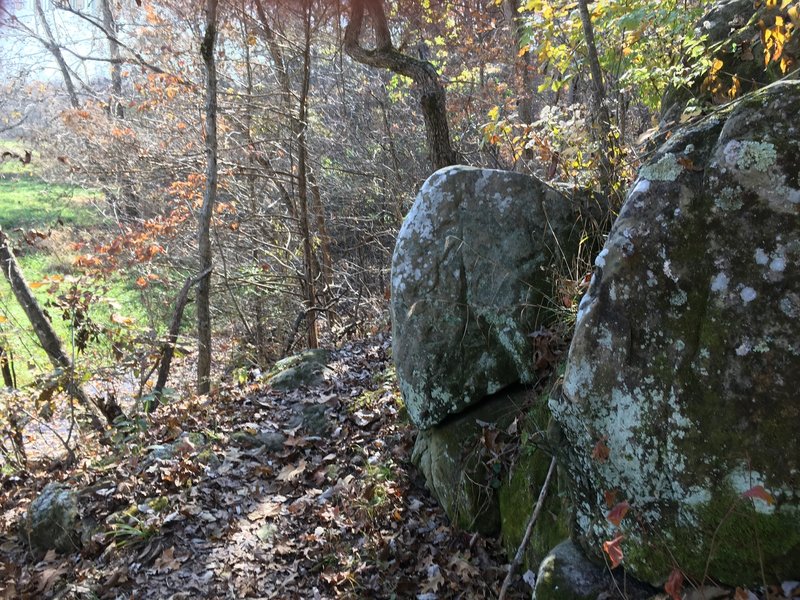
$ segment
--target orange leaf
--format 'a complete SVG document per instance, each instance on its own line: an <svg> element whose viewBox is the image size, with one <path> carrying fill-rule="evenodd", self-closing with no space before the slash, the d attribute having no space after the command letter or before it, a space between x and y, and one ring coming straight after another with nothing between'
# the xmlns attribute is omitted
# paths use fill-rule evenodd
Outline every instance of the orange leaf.
<svg viewBox="0 0 800 600"><path fill-rule="evenodd" d="M622 501L614 506L611 510L607 515L607 520L613 524L618 527L620 523L630 509L630 504L626 501Z"/></svg>
<svg viewBox="0 0 800 600"><path fill-rule="evenodd" d="M674 600L681 600L682 596L682 589L684 581L683 573L679 569L675 568L672 571L664 588L667 593Z"/></svg>
<svg viewBox="0 0 800 600"><path fill-rule="evenodd" d="M603 549L609 557L612 569L620 565L624 557L621 547L621 542L625 535L621 535L611 540L607 541L603 543Z"/></svg>
<svg viewBox="0 0 800 600"><path fill-rule="evenodd" d="M607 436L603 436L595 445L592 452L592 458L598 462L603 463L607 461L610 455L610 450L606 444Z"/></svg>
<svg viewBox="0 0 800 600"><path fill-rule="evenodd" d="M773 496L768 492L761 485L757 485L742 493L742 497L745 498L755 499L756 498L761 500L765 502L769 505L775 504L775 500Z"/></svg>
<svg viewBox="0 0 800 600"><path fill-rule="evenodd" d="M604 492L604 499L607 507L612 508L617 502L618 490L614 489L612 490L608 490Z"/></svg>
<svg viewBox="0 0 800 600"><path fill-rule="evenodd" d="M147 287L148 285L148 280L141 276L137 278L136 282L135 282L138 287L143 288Z"/></svg>

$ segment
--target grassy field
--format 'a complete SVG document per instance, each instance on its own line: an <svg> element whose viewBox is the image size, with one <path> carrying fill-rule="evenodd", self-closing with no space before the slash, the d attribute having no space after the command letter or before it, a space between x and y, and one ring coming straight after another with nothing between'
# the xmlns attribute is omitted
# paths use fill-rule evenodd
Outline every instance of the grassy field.
<svg viewBox="0 0 800 600"><path fill-rule="evenodd" d="M73 281L77 281L81 290L91 291L95 299L91 303L90 317L100 326L115 325L111 320L112 315L130 317L138 324L147 324L140 291L135 285L134 278L122 271L99 283L81 274L72 264L76 253L74 243L79 241L90 242L107 226L93 204L101 199L97 192L66 185L53 185L41 180L27 165L7 160L0 165L0 226L13 241L19 264L43 307L67 291ZM23 311L16 301L5 278L0 279L0 343L13 353L18 385L30 383L39 374L51 369L45 354L40 348ZM72 333L69 324L61 318L61 310L51 306L49 312L55 329L69 350ZM81 361L110 362L110 347L102 342L93 347ZM24 235L33 229L47 237L35 239L33 244L26 243Z"/></svg>

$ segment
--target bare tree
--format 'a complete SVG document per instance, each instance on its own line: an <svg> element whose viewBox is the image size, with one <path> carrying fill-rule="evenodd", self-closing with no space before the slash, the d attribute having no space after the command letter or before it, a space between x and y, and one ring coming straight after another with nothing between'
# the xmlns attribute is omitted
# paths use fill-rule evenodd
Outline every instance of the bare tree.
<svg viewBox="0 0 800 600"><path fill-rule="evenodd" d="M382 0L352 0L350 18L344 36L344 49L353 59L366 65L388 69L394 72L411 78L417 86L420 104L425 120L427 143L433 168L437 169L460 162L461 158L452 147L447 114L445 89L434 67L430 62L418 59L403 53L394 48L389 29ZM365 9L369 13L375 37L375 48L369 49L362 46L360 40L364 26Z"/></svg>
<svg viewBox="0 0 800 600"><path fill-rule="evenodd" d="M217 79L215 53L217 34L217 0L206 0L206 29L200 50L206 74L205 125L206 180L202 207L198 216L198 250L200 261L199 272L209 271L198 283L197 298L198 351L197 370L197 394L207 394L210 390L211 346L210 285L210 271L212 267L212 250L210 233L213 210L217 195L218 159L217 130Z"/></svg>

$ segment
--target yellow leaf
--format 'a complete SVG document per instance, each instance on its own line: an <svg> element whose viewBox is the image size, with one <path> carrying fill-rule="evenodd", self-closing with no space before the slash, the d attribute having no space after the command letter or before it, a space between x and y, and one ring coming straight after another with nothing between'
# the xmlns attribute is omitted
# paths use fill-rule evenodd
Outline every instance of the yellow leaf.
<svg viewBox="0 0 800 600"><path fill-rule="evenodd" d="M29 283L29 287L33 289L38 289L48 284L45 282L40 282L42 281L38 282L33 282Z"/></svg>
<svg viewBox="0 0 800 600"><path fill-rule="evenodd" d="M777 0L767 0L766 3L767 8L773 8L777 6Z"/></svg>
<svg viewBox="0 0 800 600"><path fill-rule="evenodd" d="M110 318L113 323L121 325L128 326L134 323L134 321L132 318L123 316L116 313L113 313Z"/></svg>
<svg viewBox="0 0 800 600"><path fill-rule="evenodd" d="M740 81L735 74L732 79L732 84L727 94L730 99L734 99L740 95L741 89L741 85Z"/></svg>
<svg viewBox="0 0 800 600"><path fill-rule="evenodd" d="M3 316L5 315L0 315L0 323L4 323L8 321L7 317Z"/></svg>

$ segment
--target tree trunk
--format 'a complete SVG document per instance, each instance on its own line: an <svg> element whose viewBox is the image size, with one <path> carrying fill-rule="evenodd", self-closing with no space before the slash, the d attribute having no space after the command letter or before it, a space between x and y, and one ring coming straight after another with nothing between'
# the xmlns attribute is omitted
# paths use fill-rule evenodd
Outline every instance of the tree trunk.
<svg viewBox="0 0 800 600"><path fill-rule="evenodd" d="M120 46L116 37L118 32L116 22L113 15L110 4L111 0L101 0L101 9L103 22L103 26L108 33L109 31L112 35L108 37L110 65L111 87L111 93L109 99L109 114L119 118L124 118L124 109L122 103L122 81L120 65Z"/></svg>
<svg viewBox="0 0 800 600"><path fill-rule="evenodd" d="M400 52L393 47L382 0L352 0L350 18L344 35L344 49L354 60L367 65L386 69L411 78L416 85L425 122L427 143L432 167L437 169L459 163L462 157L452 148L446 106L446 95L445 90L433 65L429 61L420 60ZM363 26L365 7L371 18L377 46L373 49L366 49L359 44Z"/></svg>
<svg viewBox="0 0 800 600"><path fill-rule="evenodd" d="M68 66L58 45L42 8L41 0L34 0L34 8L37 19L40 23L45 34L45 39L41 40L45 47L52 55L59 66L70 101L71 106L77 109L80 105L75 87Z"/></svg>
<svg viewBox="0 0 800 600"><path fill-rule="evenodd" d="M308 348L319 348L318 338L316 312L314 308L316 304L316 276L314 266L314 252L311 238L309 209L307 149L307 108L310 80L311 61L310 50L311 26L311 11L310 0L305 1L305 42L303 50L303 78L299 101L298 166L298 191L300 226L303 245L304 271L304 283L307 307L306 312L307 340Z"/></svg>
<svg viewBox="0 0 800 600"><path fill-rule="evenodd" d="M197 394L207 394L210 390L211 352L210 279L210 271L212 267L212 251L210 231L214 205L216 200L218 171L217 162L218 149L217 140L217 80L215 54L217 31L217 0L206 0L206 29L200 50L206 73L205 131L206 179L203 202L198 219L198 236L199 272L209 272L199 280L197 296L198 355L197 366Z"/></svg>
<svg viewBox="0 0 800 600"><path fill-rule="evenodd" d="M176 299L170 326L165 340L161 347L161 355L157 377L157 381L153 391L154 402L147 402L144 407L145 412L149 413L155 411L167 382L182 320L183 314L188 298L191 287L210 274L210 269L194 277L188 277Z"/></svg>
<svg viewBox="0 0 800 600"><path fill-rule="evenodd" d="M595 124L599 131L600 171L600 186L608 207L614 206L615 173L613 163L616 145L612 136L610 115L606 101L606 95L601 68L596 47L587 0L578 0L579 10L586 43L592 81L593 109Z"/></svg>
<svg viewBox="0 0 800 600"><path fill-rule="evenodd" d="M80 402L88 411L95 427L102 429L101 422L93 411L93 404L89 399L82 387L75 381L73 362L33 294L23 275L15 258L7 237L0 228L0 265L14 295L27 316L41 346L46 353L52 365L57 369L61 369L68 376L66 391Z"/></svg>

